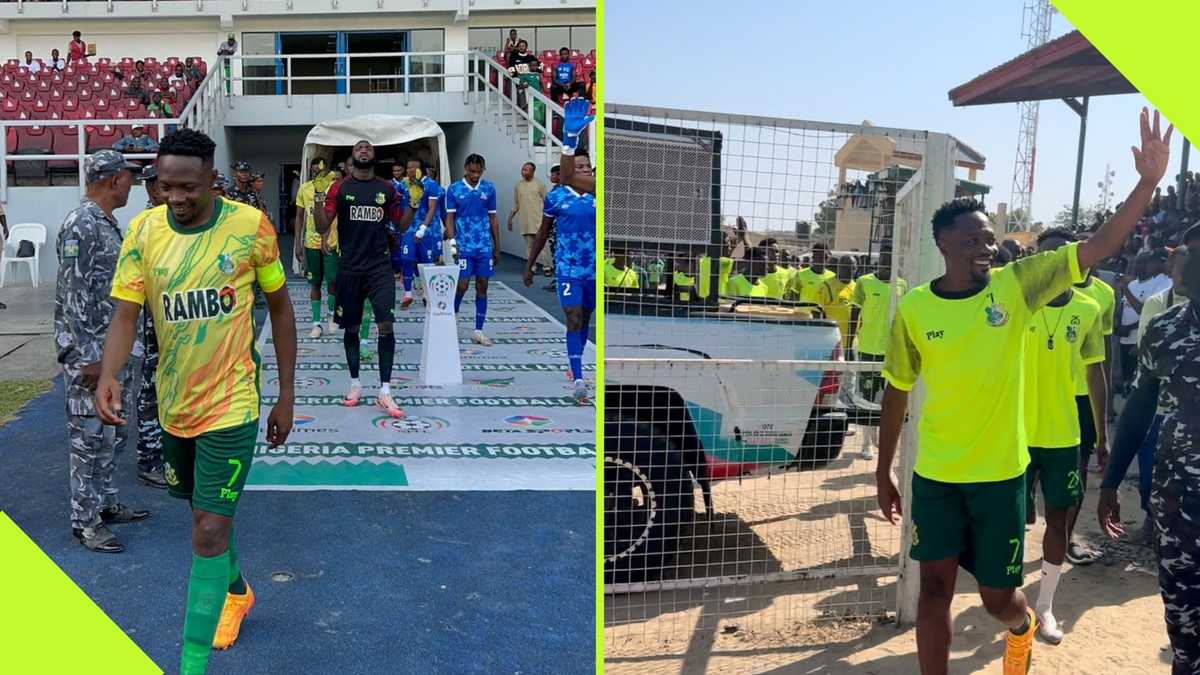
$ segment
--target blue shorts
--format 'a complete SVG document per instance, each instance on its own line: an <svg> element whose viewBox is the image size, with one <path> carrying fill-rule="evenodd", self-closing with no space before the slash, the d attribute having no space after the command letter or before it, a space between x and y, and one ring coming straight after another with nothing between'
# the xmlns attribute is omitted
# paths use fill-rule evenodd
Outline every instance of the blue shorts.
<svg viewBox="0 0 1200 675"><path fill-rule="evenodd" d="M416 245L416 259L418 263L427 264L434 264L439 256L442 254L442 240L431 232L426 234Z"/></svg>
<svg viewBox="0 0 1200 675"><path fill-rule="evenodd" d="M596 283L594 279L584 279L558 278L556 283L558 296L562 308L579 307L589 310L594 310L596 306L595 298L596 288Z"/></svg>
<svg viewBox="0 0 1200 675"><path fill-rule="evenodd" d="M460 281L473 277L488 279L494 275L494 269L492 257L491 253L464 253L460 255L459 262L460 272L459 277Z"/></svg>
<svg viewBox="0 0 1200 675"><path fill-rule="evenodd" d="M400 248L399 255L401 260L405 262L415 262L419 260L418 251L419 246L414 233L411 229L400 237Z"/></svg>

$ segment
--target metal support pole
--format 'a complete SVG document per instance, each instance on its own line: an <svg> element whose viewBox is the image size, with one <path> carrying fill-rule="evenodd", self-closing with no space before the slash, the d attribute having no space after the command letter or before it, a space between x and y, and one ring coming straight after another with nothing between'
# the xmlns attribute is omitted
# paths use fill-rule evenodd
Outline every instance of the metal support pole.
<svg viewBox="0 0 1200 675"><path fill-rule="evenodd" d="M1080 121L1075 178L1072 212L1072 228L1078 228L1078 220L1083 162L1085 145L1088 106L1090 97L1084 96L1081 103L1074 99L1062 99L1080 116Z"/></svg>
<svg viewBox="0 0 1200 675"><path fill-rule="evenodd" d="M1178 209L1181 213L1184 211L1186 202L1186 174L1188 170L1190 149L1190 141L1184 136L1177 188Z"/></svg>

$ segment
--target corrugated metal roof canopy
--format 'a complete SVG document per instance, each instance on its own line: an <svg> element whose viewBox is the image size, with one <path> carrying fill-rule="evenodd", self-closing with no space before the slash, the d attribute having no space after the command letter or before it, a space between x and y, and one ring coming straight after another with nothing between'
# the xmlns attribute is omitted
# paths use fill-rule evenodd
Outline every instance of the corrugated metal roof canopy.
<svg viewBox="0 0 1200 675"><path fill-rule="evenodd" d="M1073 31L996 67L949 92L949 97L954 106L965 106L1078 97L1138 93L1136 89L1079 31Z"/></svg>

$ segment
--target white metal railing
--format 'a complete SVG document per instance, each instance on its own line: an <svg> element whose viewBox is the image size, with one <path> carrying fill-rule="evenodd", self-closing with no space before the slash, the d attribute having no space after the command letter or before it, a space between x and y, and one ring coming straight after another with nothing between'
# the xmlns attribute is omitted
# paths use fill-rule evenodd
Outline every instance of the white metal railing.
<svg viewBox="0 0 1200 675"><path fill-rule="evenodd" d="M102 126L124 126L136 124L157 128L160 139L163 135L165 128L180 125L180 119L148 118L131 118L110 120L87 119L73 120L0 120L0 164L0 202L8 202L8 162L68 161L76 163L76 168L83 157L87 156L87 128ZM8 150L7 134L10 128L44 127L49 134L52 128L74 127L76 131L77 152L72 154L19 154L10 154ZM150 160L156 157L156 153L123 153L126 158L138 160ZM78 171L78 182L81 193L85 186L85 175L83 171Z"/></svg>
<svg viewBox="0 0 1200 675"><path fill-rule="evenodd" d="M480 51L341 54L236 55L228 60L284 60L284 74L272 76L226 75L226 59L217 58L177 118L159 119L96 118L77 120L0 120L0 201L7 201L8 177L7 161L31 161L69 160L78 163L87 153L87 126L125 126L137 123L158 127L160 139L168 126L189 127L213 136L227 108L233 108L238 97L233 83L250 81L283 81L285 104L293 105L293 81L345 81L345 106L351 106L351 96L362 93L350 91L350 82L368 80L401 82L404 106L411 103L412 81L420 79L461 79L464 104L482 106L482 113L512 137L521 139L530 149L542 144L548 150L534 159L547 174L558 159L553 149L562 147L561 138L554 133L554 120L562 118L563 109L542 93L525 87L494 59ZM12 154L8 148L7 131L17 127L76 127L78 134L78 154ZM400 73L373 75L350 75L350 61L354 58L400 57L404 65ZM314 76L292 76L292 62L311 58L344 58L346 73ZM409 73L412 57L442 57L443 73ZM154 154L126 154L133 159L152 159ZM541 116L534 113L538 104L544 112ZM84 177L80 171L79 185L84 188ZM455 68L447 72L445 64L455 64ZM526 106L518 105L523 92Z"/></svg>
<svg viewBox="0 0 1200 675"><path fill-rule="evenodd" d="M294 83L318 81L341 83L343 91L337 93L347 108L352 107L352 96L373 92L354 92L350 83L366 81L397 83L400 91L384 93L402 94L404 106L410 105L414 81L437 81L460 84L464 103L482 105L484 114L489 115L511 136L522 135L531 149L540 137L547 148L562 147L561 139L553 133L554 119L562 119L563 109L541 92L527 88L503 66L482 51L463 51L351 53L339 54L243 54L217 58L209 74L223 80L201 88L223 94L227 107L234 108L244 89L239 83L252 82L273 82L282 93L260 95L284 97L287 106L292 107L295 94ZM394 58L401 62L401 73L357 75L351 74L354 59ZM293 75L293 65L300 60L342 60L341 72L324 75ZM441 73L411 73L413 59L440 58ZM240 62L242 71L247 67L283 67L283 72L272 75L250 75L234 74L233 62ZM546 171L557 161L555 153L547 152L539 158ZM545 113L539 117L531 112L540 104ZM522 91L527 102L525 108L517 104ZM458 93L459 90L444 86L442 93Z"/></svg>

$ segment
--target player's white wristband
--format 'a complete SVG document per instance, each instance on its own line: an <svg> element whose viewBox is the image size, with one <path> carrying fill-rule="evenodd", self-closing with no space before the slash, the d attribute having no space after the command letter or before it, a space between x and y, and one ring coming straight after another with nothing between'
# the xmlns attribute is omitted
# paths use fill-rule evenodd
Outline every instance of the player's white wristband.
<svg viewBox="0 0 1200 675"><path fill-rule="evenodd" d="M568 146L564 144L562 151L562 155L567 156L574 156L576 150L575 146Z"/></svg>

